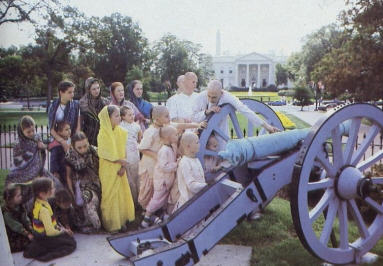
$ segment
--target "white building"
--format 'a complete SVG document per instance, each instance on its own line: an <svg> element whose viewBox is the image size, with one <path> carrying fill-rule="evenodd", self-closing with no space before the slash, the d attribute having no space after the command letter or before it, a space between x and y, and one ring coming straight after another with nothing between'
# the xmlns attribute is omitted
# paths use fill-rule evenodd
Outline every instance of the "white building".
<svg viewBox="0 0 383 266"><path fill-rule="evenodd" d="M216 36L216 55L213 59L213 64L214 78L221 81L225 89L230 89L230 87L247 87L251 86L254 90L258 88L265 88L271 85L275 85L275 65L278 63L284 64L287 60L287 56L276 56L275 54L265 55L255 52L244 55L233 56L221 55L221 35L218 29ZM292 86L291 82L288 82L287 87Z"/></svg>
<svg viewBox="0 0 383 266"><path fill-rule="evenodd" d="M247 87L251 86L254 88L264 88L270 85L275 85L275 63L273 59L264 55L255 52L246 55L236 56L217 56L213 57L213 65L214 75L216 79L221 80L223 87L228 89L232 86L239 87Z"/></svg>

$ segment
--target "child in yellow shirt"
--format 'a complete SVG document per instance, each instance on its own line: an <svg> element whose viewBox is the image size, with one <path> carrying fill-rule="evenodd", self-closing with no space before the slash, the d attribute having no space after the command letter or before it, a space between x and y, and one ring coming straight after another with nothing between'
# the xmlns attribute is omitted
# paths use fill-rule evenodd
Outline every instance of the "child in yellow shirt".
<svg viewBox="0 0 383 266"><path fill-rule="evenodd" d="M71 231L57 224L56 220L51 207L47 200L54 195L55 189L52 180L47 178L35 178L32 183L32 187L35 198L32 223L33 227L34 238L31 244L26 249L24 252L24 257L36 259L40 261L46 261L65 256L73 252L76 248L76 244Z"/></svg>

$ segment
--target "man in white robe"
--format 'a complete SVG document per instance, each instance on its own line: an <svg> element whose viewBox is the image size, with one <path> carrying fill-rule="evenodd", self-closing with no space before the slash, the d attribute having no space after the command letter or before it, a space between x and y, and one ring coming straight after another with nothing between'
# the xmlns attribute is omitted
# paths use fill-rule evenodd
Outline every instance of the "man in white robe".
<svg viewBox="0 0 383 266"><path fill-rule="evenodd" d="M167 102L167 107L169 111L170 119L175 122L181 122L188 123L192 122L193 109L192 108L194 100L198 94L194 92L197 85L198 79L195 73L191 72L187 72L184 76L183 82L181 82L182 92L177 95L170 101L169 106Z"/></svg>

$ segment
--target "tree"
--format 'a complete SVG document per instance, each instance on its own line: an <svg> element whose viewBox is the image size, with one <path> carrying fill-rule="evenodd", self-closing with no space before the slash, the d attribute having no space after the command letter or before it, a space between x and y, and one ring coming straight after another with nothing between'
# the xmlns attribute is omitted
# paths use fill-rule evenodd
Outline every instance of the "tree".
<svg viewBox="0 0 383 266"><path fill-rule="evenodd" d="M303 111L303 107L307 105L311 104L310 99L314 97L313 96L312 92L309 88L303 87L296 87L295 90L294 98L298 101L299 101L301 107L301 111Z"/></svg>
<svg viewBox="0 0 383 266"><path fill-rule="evenodd" d="M148 40L143 36L142 31L138 24L133 22L131 18L127 16L123 16L119 13L115 13L110 16L106 16L102 18L92 17L79 26L79 32L85 35L79 49L80 56L94 72L96 76L101 78L108 85L115 81L124 81L126 74L133 66L137 66L146 70L151 67L144 64L147 58L151 58L148 49Z"/></svg>
<svg viewBox="0 0 383 266"><path fill-rule="evenodd" d="M171 83L162 87L170 89L176 87L176 83L178 76L190 71L194 72L198 75L200 85L205 85L213 73L212 70L212 58L208 54L200 53L201 45L185 40L180 40L175 36L170 34L166 34L155 44L154 49L156 55L155 68L155 73L160 77L163 84L167 81Z"/></svg>
<svg viewBox="0 0 383 266"><path fill-rule="evenodd" d="M286 84L287 86L288 78L288 70L283 66L279 63L277 63L275 67L276 77L276 83L277 87L279 85Z"/></svg>
<svg viewBox="0 0 383 266"><path fill-rule="evenodd" d="M0 26L5 23L18 23L27 21L28 22L35 23L35 21L32 16L37 13L41 16L42 14L46 14L47 12L51 12L59 7L60 0L0 0Z"/></svg>
<svg viewBox="0 0 383 266"><path fill-rule="evenodd" d="M315 65L328 53L333 49L341 47L347 39L348 35L344 34L344 31L334 24L332 24L323 27L317 31L305 37L306 39L305 43L302 48L301 52L296 53L289 57L288 61L287 66L289 72L289 76L292 80L296 81L298 86L304 86L309 83L312 79L311 74L314 69Z"/></svg>
<svg viewBox="0 0 383 266"><path fill-rule="evenodd" d="M342 14L342 17L344 30L349 36L348 40L340 47L332 50L321 59L315 66L313 73L314 79L323 81L326 87L326 91L337 96L347 91L353 94L356 100L364 101L372 99L376 100L382 97L383 93L383 74L381 71L383 68L383 5L382 1L369 0L361 0L354 3L349 0L349 4L355 4Z"/></svg>

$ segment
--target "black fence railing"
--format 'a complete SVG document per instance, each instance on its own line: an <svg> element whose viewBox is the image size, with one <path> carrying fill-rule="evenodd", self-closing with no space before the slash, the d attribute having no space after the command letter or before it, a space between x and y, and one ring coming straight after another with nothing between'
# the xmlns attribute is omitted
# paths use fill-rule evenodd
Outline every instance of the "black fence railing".
<svg viewBox="0 0 383 266"><path fill-rule="evenodd" d="M13 165L13 146L18 137L17 132L17 125L0 125L0 169L10 169ZM44 125L38 126L36 124L35 128L36 132L40 134L44 143L49 144L50 134L48 126ZM48 151L45 164L45 169L50 169L50 154Z"/></svg>

